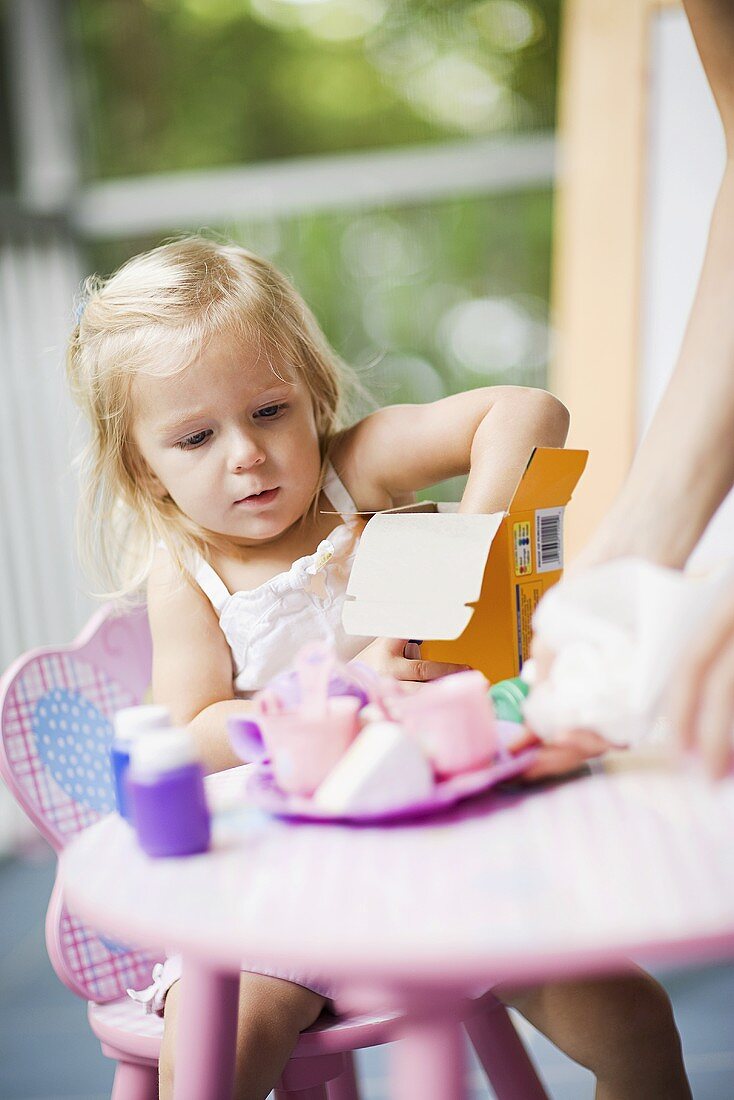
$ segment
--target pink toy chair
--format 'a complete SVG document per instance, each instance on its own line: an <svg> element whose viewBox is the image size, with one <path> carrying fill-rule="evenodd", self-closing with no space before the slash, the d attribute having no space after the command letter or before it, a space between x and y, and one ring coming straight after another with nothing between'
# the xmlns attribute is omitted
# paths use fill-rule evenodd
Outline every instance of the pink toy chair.
<svg viewBox="0 0 734 1100"><path fill-rule="evenodd" d="M18 659L0 680L0 772L23 809L57 853L77 833L115 809L109 755L114 711L140 703L150 684L151 642L145 608L121 614L108 606L97 612L73 644L35 650ZM163 1023L159 1017L145 1014L144 1007L126 996L125 989L146 987L155 960L145 953L106 940L79 921L66 908L57 879L46 916L46 942L53 969L69 990L88 1000L88 1019L105 1055L117 1061L112 1100L156 1100L158 1093L157 1066ZM352 1051L398 1039L403 1018L392 1013L376 1016L323 1017L301 1037L275 1092L281 1100L359 1100ZM505 1008L489 995L474 1004L464 1024L499 1100L548 1100Z"/></svg>

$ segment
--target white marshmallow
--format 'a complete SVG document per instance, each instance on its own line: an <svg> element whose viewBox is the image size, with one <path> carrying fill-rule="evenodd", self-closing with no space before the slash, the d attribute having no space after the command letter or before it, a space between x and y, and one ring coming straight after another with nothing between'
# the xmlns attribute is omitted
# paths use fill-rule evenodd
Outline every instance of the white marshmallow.
<svg viewBox="0 0 734 1100"><path fill-rule="evenodd" d="M360 733L347 751L313 795L314 804L323 810L331 813L354 812L385 812L420 802L430 797L434 787L432 769L417 742L396 723L384 721L369 723Z"/></svg>

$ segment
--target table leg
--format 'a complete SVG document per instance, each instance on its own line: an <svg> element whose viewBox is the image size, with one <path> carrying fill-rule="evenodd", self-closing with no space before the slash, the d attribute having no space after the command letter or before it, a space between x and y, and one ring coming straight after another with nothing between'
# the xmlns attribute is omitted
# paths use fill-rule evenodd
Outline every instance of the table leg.
<svg viewBox="0 0 734 1100"><path fill-rule="evenodd" d="M233 1094L235 1051L240 972L231 973L214 970L197 960L184 957L178 1028L176 1043L173 1100L231 1100Z"/></svg>
<svg viewBox="0 0 734 1100"><path fill-rule="evenodd" d="M395 1045L391 1060L391 1100L414 1100L419 1097L423 1100L464 1100L464 1039L461 1027L456 1017L414 1018L406 1024L401 1040Z"/></svg>

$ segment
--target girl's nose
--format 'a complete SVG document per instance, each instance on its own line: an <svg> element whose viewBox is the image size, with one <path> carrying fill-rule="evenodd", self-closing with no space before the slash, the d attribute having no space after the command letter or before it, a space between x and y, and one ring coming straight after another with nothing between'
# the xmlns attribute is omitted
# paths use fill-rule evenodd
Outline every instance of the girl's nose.
<svg viewBox="0 0 734 1100"><path fill-rule="evenodd" d="M233 472L241 472L262 464L265 460L265 453L261 445L251 437L244 433L237 435L232 447L230 455L230 465Z"/></svg>

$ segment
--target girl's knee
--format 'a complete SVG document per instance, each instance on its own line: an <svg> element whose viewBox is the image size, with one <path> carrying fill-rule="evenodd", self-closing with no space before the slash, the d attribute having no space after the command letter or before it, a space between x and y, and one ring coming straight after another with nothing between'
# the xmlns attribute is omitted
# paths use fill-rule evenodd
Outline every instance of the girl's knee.
<svg viewBox="0 0 734 1100"><path fill-rule="evenodd" d="M677 1042L678 1036L671 1002L665 990L655 979L648 975L640 975L627 979L620 979L621 987L621 999L616 1016L616 1027L623 1031L627 1041L637 1046L653 1047L674 1037Z"/></svg>
<svg viewBox="0 0 734 1100"><path fill-rule="evenodd" d="M601 1080L623 1078L636 1074L645 1075L652 1064L678 1059L680 1052L680 1041L668 995L659 983L647 975L639 975L602 982L598 1004L602 1012L595 1014L593 1028L594 1034L587 1048L587 1065Z"/></svg>
<svg viewBox="0 0 734 1100"><path fill-rule="evenodd" d="M241 1031L253 1028L271 1033L291 1036L296 1041L299 1033L315 1022L325 1005L325 998L311 990L283 979L257 974L243 973L241 977L239 1018Z"/></svg>
<svg viewBox="0 0 734 1100"><path fill-rule="evenodd" d="M261 1069L267 1079L271 1072L277 1077L302 1031L316 1021L324 1005L326 999L312 991L284 980L259 974L243 973L241 977L236 1040L236 1076L238 1083L238 1094L251 1095L246 1084L257 1078ZM166 1100L172 1096L180 981L168 990L164 1010L164 1031L159 1060L160 1098Z"/></svg>
<svg viewBox="0 0 734 1100"><path fill-rule="evenodd" d="M236 1096L250 1098L258 1094L256 1081L263 1085L264 1096L280 1076L299 1038L300 1032L313 1023L320 1013L324 999L311 991L285 981L260 975L243 974L241 979L235 1072L237 1084Z"/></svg>

